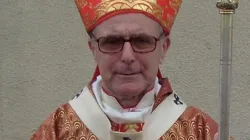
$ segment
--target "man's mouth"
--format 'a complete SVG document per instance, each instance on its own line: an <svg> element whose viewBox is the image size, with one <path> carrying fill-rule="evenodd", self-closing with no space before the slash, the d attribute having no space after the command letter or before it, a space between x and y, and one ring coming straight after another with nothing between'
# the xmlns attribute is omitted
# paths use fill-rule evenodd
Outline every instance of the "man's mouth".
<svg viewBox="0 0 250 140"><path fill-rule="evenodd" d="M135 75L141 73L139 72L136 72L132 73L118 73L116 74L123 75L127 75L127 76L131 75Z"/></svg>
<svg viewBox="0 0 250 140"><path fill-rule="evenodd" d="M121 75L134 75L139 73L125 73L123 74L123 72Z"/></svg>

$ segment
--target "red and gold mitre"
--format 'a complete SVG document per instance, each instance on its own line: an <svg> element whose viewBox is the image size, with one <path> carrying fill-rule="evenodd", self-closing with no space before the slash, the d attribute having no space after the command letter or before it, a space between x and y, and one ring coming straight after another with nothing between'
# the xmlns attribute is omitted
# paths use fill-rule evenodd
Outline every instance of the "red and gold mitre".
<svg viewBox="0 0 250 140"><path fill-rule="evenodd" d="M88 32L92 31L96 26L107 19L111 17L119 14L130 13L142 13L156 21L162 26L165 31L169 33L170 32L177 14L181 5L182 1L183 0L75 0L75 2L79 11L84 24L87 31Z"/></svg>

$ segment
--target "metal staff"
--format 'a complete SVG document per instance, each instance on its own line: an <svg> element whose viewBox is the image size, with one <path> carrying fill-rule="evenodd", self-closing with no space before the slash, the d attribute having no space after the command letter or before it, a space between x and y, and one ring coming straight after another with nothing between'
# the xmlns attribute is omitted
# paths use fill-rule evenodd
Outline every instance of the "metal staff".
<svg viewBox="0 0 250 140"><path fill-rule="evenodd" d="M220 114L219 133L219 140L229 140L230 136L229 129L229 124L230 104L231 89L232 77L232 52L233 32L233 15L238 6L238 0L220 0L216 5L219 10L219 12L221 16L221 31L220 35L221 40L220 41L221 50L220 55L220 63L221 67L220 76Z"/></svg>

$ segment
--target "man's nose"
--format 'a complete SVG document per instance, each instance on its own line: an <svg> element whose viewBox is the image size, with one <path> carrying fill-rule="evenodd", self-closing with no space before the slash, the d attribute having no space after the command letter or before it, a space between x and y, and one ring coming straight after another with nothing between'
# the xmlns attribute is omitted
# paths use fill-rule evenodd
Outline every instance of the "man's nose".
<svg viewBox="0 0 250 140"><path fill-rule="evenodd" d="M130 42L125 42L123 47L122 54L121 58L122 62L129 64L134 62L135 60L135 52L134 52Z"/></svg>

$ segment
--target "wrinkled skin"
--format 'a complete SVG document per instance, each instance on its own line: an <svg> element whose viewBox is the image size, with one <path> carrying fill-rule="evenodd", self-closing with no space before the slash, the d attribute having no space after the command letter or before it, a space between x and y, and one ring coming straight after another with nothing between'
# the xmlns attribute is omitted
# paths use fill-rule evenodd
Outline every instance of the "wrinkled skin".
<svg viewBox="0 0 250 140"><path fill-rule="evenodd" d="M153 52L147 53L138 53L134 52L129 42L126 42L122 51L114 54L106 54L99 51L98 47L98 43L90 39L89 42L89 46L93 54L95 60L99 68L102 79L102 85L104 89L118 100L123 107L127 107L136 105L145 93L154 87L154 84L158 69L160 64L163 60L165 56L170 44L170 40L168 36L163 36L160 41L157 42L157 47ZM161 32L159 24L150 18L142 14L134 14L130 13L132 14L127 14L115 16L103 22L95 28L92 34L97 38L103 37L109 35L121 35L125 38L128 38L132 35L136 35L140 33L148 35L154 36L158 38L162 32Z"/></svg>

